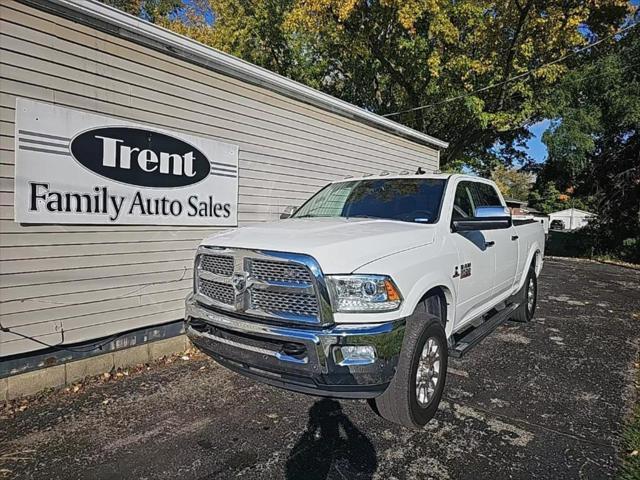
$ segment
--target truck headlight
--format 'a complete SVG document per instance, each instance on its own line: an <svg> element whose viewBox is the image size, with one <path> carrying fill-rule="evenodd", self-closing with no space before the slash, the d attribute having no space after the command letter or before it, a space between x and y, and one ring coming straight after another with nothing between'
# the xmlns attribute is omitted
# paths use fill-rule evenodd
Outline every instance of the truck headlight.
<svg viewBox="0 0 640 480"><path fill-rule="evenodd" d="M398 289L390 277L383 275L332 275L326 277L332 298L333 305L335 312L379 312L397 310L401 304L402 298Z"/></svg>

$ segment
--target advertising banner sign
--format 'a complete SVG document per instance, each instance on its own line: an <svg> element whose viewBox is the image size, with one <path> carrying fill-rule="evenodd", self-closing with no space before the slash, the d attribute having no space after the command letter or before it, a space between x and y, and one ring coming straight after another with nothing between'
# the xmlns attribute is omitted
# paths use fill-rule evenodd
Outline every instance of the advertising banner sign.
<svg viewBox="0 0 640 480"><path fill-rule="evenodd" d="M70 224L135 224L237 226L238 176L238 147L203 137L162 130L117 119L24 99L17 99L15 131L15 221L23 223Z"/></svg>

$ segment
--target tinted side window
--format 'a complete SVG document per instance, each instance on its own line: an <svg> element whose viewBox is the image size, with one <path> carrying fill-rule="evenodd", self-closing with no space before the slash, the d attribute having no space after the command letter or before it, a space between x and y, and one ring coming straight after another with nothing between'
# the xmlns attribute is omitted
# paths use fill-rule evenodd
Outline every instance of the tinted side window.
<svg viewBox="0 0 640 480"><path fill-rule="evenodd" d="M453 215L453 219L457 219L471 217L473 216L473 205L471 202L471 195L469 187L473 184L470 182L460 182L457 186L454 199Z"/></svg>
<svg viewBox="0 0 640 480"><path fill-rule="evenodd" d="M472 182L473 188L471 189L473 202L475 207L484 206L500 206L502 205L499 197L494 187L489 184L477 182Z"/></svg>
<svg viewBox="0 0 640 480"><path fill-rule="evenodd" d="M452 218L457 219L473 217L475 208L482 206L502 206L500 199L494 187L488 184L479 182L463 181L458 184L455 195L454 200L453 214Z"/></svg>

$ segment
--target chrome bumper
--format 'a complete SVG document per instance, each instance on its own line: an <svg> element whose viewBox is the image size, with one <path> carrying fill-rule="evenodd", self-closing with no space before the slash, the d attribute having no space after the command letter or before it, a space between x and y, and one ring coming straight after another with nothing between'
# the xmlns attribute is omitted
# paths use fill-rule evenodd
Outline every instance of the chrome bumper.
<svg viewBox="0 0 640 480"><path fill-rule="evenodd" d="M403 340L405 325L404 320L379 324L364 324L336 325L326 328L298 328L273 325L240 318L202 306L191 295L187 298L185 319L187 335L196 346L225 366L238 372L276 386L315 395L348 398L372 398L382 394L394 375ZM370 361L349 363L341 358L337 347L346 346L374 346L376 357Z"/></svg>

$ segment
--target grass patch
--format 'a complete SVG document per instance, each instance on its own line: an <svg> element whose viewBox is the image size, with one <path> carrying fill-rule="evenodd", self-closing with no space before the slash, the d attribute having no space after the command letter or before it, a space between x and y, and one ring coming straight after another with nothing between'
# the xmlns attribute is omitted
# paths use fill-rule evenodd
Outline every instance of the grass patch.
<svg viewBox="0 0 640 480"><path fill-rule="evenodd" d="M635 401L629 422L625 428L623 435L623 461L619 476L619 480L640 480L640 400L640 363L635 363L635 388L634 395Z"/></svg>

